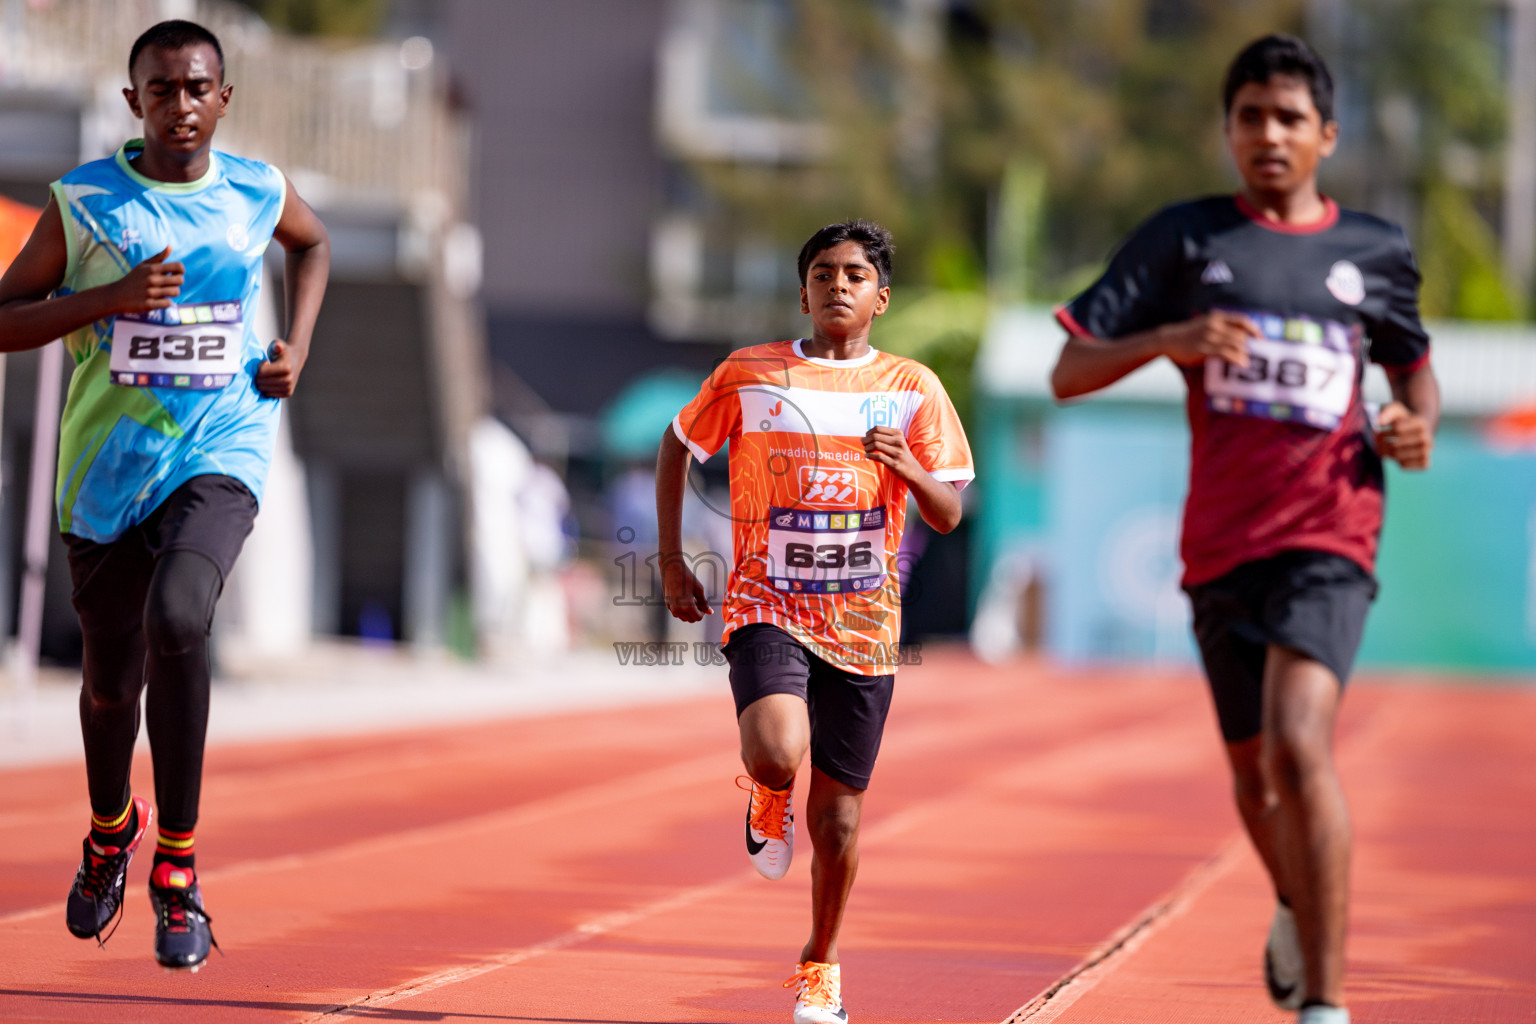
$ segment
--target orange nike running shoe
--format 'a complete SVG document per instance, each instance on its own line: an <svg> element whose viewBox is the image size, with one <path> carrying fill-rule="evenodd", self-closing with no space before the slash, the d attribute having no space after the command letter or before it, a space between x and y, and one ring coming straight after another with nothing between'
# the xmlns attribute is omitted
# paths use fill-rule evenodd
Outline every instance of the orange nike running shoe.
<svg viewBox="0 0 1536 1024"><path fill-rule="evenodd" d="M794 1024L847 1024L848 1016L842 1004L840 990L840 965L807 961L797 964L795 973L782 984L786 988L796 988L796 998L792 1017Z"/></svg>
<svg viewBox="0 0 1536 1024"><path fill-rule="evenodd" d="M792 857L794 836L792 801L793 782L783 790L774 790L760 784L746 776L738 776L737 785L751 794L746 817L745 838L749 858L758 872L772 881L782 878L788 871Z"/></svg>

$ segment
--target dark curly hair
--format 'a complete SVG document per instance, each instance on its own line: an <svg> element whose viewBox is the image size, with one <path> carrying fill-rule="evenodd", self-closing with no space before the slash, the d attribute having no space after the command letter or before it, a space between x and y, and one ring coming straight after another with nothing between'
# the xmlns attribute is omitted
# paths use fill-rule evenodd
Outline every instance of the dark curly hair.
<svg viewBox="0 0 1536 1024"><path fill-rule="evenodd" d="M1334 120L1334 83L1328 68L1321 58L1305 41L1293 36L1282 34L1271 34L1252 42L1239 53L1227 71L1223 89L1224 111L1229 114L1236 94L1244 84L1264 84L1277 75L1291 76L1306 81L1315 106L1325 124Z"/></svg>
<svg viewBox="0 0 1536 1024"><path fill-rule="evenodd" d="M128 64L129 77L131 81L135 63L142 52L149 47L170 51L176 51L192 45L206 44L212 47L218 58L221 84L224 78L224 53L218 39L211 31L196 23L184 20L167 20L154 25L140 35L131 48Z"/></svg>
<svg viewBox="0 0 1536 1024"><path fill-rule="evenodd" d="M813 260L821 252L845 242L857 242L877 271L879 287L888 287L890 283L894 243L891 233L879 224L867 220L856 219L824 226L809 238L800 251L797 264L800 284L804 285Z"/></svg>

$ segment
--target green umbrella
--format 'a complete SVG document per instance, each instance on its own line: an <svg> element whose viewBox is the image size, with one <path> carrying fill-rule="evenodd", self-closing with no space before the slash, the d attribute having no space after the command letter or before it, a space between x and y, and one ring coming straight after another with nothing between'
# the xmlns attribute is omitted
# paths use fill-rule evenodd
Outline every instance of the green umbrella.
<svg viewBox="0 0 1536 1024"><path fill-rule="evenodd" d="M642 376L625 387L604 410L601 417L602 436L605 449L610 455L628 459L649 459L654 457L664 431L680 410L698 394L703 378L699 373L675 368L665 368Z"/></svg>

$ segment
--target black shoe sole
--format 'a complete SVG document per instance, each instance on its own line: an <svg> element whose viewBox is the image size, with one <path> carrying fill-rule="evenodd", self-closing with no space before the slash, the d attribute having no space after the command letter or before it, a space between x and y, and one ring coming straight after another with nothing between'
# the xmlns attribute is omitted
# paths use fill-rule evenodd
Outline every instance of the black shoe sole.
<svg viewBox="0 0 1536 1024"><path fill-rule="evenodd" d="M169 964L162 961L157 961L162 970L168 973L174 973L179 974L183 973L190 974L195 973L201 969L207 962L206 957L204 959L192 964Z"/></svg>
<svg viewBox="0 0 1536 1024"><path fill-rule="evenodd" d="M1283 988L1279 986L1274 974L1272 957L1268 948L1266 948L1264 958L1264 979L1269 996L1274 1004L1279 1008L1294 1013L1295 1007L1287 1006L1287 1001L1294 998L1298 986L1294 984Z"/></svg>

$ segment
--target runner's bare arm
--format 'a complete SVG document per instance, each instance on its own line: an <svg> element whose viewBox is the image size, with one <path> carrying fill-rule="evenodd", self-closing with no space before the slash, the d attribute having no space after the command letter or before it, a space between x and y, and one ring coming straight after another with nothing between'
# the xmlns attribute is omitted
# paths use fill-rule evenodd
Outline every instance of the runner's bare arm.
<svg viewBox="0 0 1536 1024"><path fill-rule="evenodd" d="M1214 310L1179 323L1168 324L1114 340L1072 334L1064 345L1050 378L1053 395L1059 400L1075 398L1109 386L1159 356L1166 356L1179 366L1196 366L1212 355L1244 368L1247 364L1246 338L1263 336L1248 316Z"/></svg>
<svg viewBox="0 0 1536 1024"><path fill-rule="evenodd" d="M62 282L67 268L67 250L61 213L51 197L32 233L0 282L0 352L14 352L37 348L107 316L167 307L180 292L184 270L181 263L165 262L170 254L170 247L139 264L120 280L65 296L49 298Z"/></svg>
<svg viewBox="0 0 1536 1024"><path fill-rule="evenodd" d="M262 395L272 398L291 397L308 356L313 330L328 281L330 250L328 233L319 218L285 178L286 196L282 213L272 236L286 251L284 289L287 327L284 338L274 340L269 348L269 358L258 368L256 386Z"/></svg>
<svg viewBox="0 0 1536 1024"><path fill-rule="evenodd" d="M712 612L706 592L693 573L682 550L681 525L684 497L691 454L669 425L664 433L658 453L656 476L656 496L660 562L664 597L668 611L682 622L696 622Z"/></svg>
<svg viewBox="0 0 1536 1024"><path fill-rule="evenodd" d="M863 438L866 455L872 460L889 468L908 484L925 522L938 532L947 534L959 524L962 516L962 508L957 487L951 482L936 480L921 464L910 450L904 432L894 427L882 426L870 429Z"/></svg>
<svg viewBox="0 0 1536 1024"><path fill-rule="evenodd" d="M1394 401L1383 408L1379 417L1378 447L1383 456L1396 460L1406 470L1423 470L1429 466L1440 415L1440 395L1437 379L1428 361L1406 372L1388 370L1387 375Z"/></svg>

